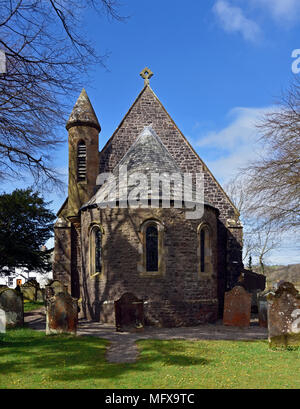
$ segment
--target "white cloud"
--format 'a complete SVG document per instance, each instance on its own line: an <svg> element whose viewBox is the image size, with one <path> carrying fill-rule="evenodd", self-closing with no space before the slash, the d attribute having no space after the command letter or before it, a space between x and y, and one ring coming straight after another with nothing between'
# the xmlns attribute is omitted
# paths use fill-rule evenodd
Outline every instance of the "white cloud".
<svg viewBox="0 0 300 409"><path fill-rule="evenodd" d="M285 21L291 22L295 22L299 18L300 14L300 4L299 0L250 0L252 4L258 8L260 8L269 13L273 19L280 23L287 22Z"/></svg>
<svg viewBox="0 0 300 409"><path fill-rule="evenodd" d="M264 15L274 20L279 26L288 28L299 21L300 17L300 0L219 0L215 0L213 11L225 31L232 33L240 33L247 41L256 42L262 38L263 31L261 27L256 21L257 17L259 17L261 22ZM248 16L251 12L251 18Z"/></svg>
<svg viewBox="0 0 300 409"><path fill-rule="evenodd" d="M229 124L220 130L211 131L201 137L196 144L198 154L202 158L218 181L224 186L228 181L237 175L239 168L244 167L248 161L254 160L261 152L261 145L257 144L257 140L259 135L256 125L262 116L269 112L274 112L278 107L273 106L258 108L236 107L228 112ZM299 263L299 240L295 239L295 235L286 233L283 237L279 248L273 251L270 255L268 261L269 263L286 264ZM215 152L216 159L206 159L211 157L211 152Z"/></svg>
<svg viewBox="0 0 300 409"><path fill-rule="evenodd" d="M260 38L261 34L261 30L258 24L254 21L250 19L245 16L243 11L240 7L234 6L225 0L217 0L213 7L213 11L217 16L225 31L234 33L235 32L242 34L245 39L250 41L255 42Z"/></svg>
<svg viewBox="0 0 300 409"><path fill-rule="evenodd" d="M234 178L240 168L244 166L249 161L254 158L253 152L250 148L244 149L242 148L234 152L228 156L223 156L216 160L207 160L206 163L208 167L219 182L223 185L230 181L233 177Z"/></svg>
<svg viewBox="0 0 300 409"><path fill-rule="evenodd" d="M215 150L217 159L209 160L205 161L212 172L221 183L225 183L235 175L240 167L242 167L249 161L259 154L261 147L257 145L258 133L257 124L264 114L274 111L275 107L252 108L240 107L236 107L229 112L228 116L231 120L229 124L221 130L209 132L200 138L196 143L200 157L205 157L205 150Z"/></svg>
<svg viewBox="0 0 300 409"><path fill-rule="evenodd" d="M212 146L227 149L234 149L235 146L251 142L257 134L256 124L261 117L270 110L270 107L266 108L254 108L236 107L229 112L228 117L232 119L231 123L226 127L219 131L214 131L210 132L204 137L199 140L197 144L199 146Z"/></svg>

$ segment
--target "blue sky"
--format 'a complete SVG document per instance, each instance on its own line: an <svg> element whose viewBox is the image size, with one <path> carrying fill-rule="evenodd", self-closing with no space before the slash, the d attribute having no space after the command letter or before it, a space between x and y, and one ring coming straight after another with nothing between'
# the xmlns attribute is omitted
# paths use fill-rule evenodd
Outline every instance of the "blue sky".
<svg viewBox="0 0 300 409"><path fill-rule="evenodd" d="M154 73L151 82L151 86L181 130L189 140L221 184L226 183L245 162L256 155L256 131L254 125L261 114L270 110L279 95L288 85L294 74L292 70L292 51L300 48L300 0L191 0L187 1L171 0L144 2L136 0L121 0L121 14L128 17L125 22L112 21L90 12L82 16L87 35L100 54L110 53L106 61L107 71L100 66L94 67L89 79L82 77L82 86L86 89L102 127L100 135L100 150L116 128L143 86L139 73L147 65ZM288 241L272 254L271 261L286 264L300 262L296 247ZM66 139L65 145L56 153L55 166L65 172L68 166L67 133L62 123L61 133ZM53 200L52 207L57 211L63 200L62 196L51 194L48 200ZM16 186L3 186L6 191L12 190Z"/></svg>

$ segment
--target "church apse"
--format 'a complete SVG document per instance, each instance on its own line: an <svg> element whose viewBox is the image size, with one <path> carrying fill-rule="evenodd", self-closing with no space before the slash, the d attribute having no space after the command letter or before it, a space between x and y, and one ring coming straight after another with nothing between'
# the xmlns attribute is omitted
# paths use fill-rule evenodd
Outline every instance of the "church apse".
<svg viewBox="0 0 300 409"><path fill-rule="evenodd" d="M144 302L145 323L150 325L171 326L197 325L202 323L215 321L222 314L224 293L234 285L243 267L241 254L242 246L242 228L237 210L205 164L186 139L151 88L150 79L154 74L147 68L140 73L144 81L144 87L111 137L99 153L98 140L101 127L85 91L80 94L66 126L69 133L69 175L68 198L60 210L55 228L56 244L55 251L54 276L67 282L74 296L80 298L81 316L98 321L115 323L114 302L128 292ZM147 177L154 172L161 174L202 174L204 183L203 213L199 219L191 220L186 219L186 209L177 207L173 204L167 208L162 205L164 198L160 196L157 207L137 206L133 208L121 205L120 197L116 197L114 206L105 201L102 194L111 189L110 181L105 181L102 186L97 186L97 176L106 173L116 174L121 166L126 166L129 179L137 170ZM145 191L145 203L150 199ZM123 191L119 185L117 192Z"/></svg>

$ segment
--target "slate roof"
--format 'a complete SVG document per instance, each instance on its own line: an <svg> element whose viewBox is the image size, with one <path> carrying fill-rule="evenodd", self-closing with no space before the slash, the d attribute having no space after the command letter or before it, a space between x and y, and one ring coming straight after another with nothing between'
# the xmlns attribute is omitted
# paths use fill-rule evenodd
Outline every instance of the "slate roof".
<svg viewBox="0 0 300 409"><path fill-rule="evenodd" d="M181 202L183 176L182 172L175 161L151 126L146 126L116 167L114 169L112 173L113 176L104 183L102 185L97 192L81 209L95 205L104 206L113 201L123 201L127 198L147 203L149 199L154 200L173 200ZM151 190L151 180L159 175L159 179L163 183L157 184L159 188ZM162 189L164 182L170 187L170 195L168 195L168 190ZM172 174L176 174L176 180L170 184L169 181ZM119 177L120 169L126 168L127 174L121 173ZM98 185L102 184L98 176ZM141 178L145 179L143 184ZM193 190L194 195L196 190Z"/></svg>
<svg viewBox="0 0 300 409"><path fill-rule="evenodd" d="M74 106L66 125L67 130L74 126L83 125L91 126L95 128L100 132L101 128L98 120L94 110L87 94L84 88L83 88Z"/></svg>

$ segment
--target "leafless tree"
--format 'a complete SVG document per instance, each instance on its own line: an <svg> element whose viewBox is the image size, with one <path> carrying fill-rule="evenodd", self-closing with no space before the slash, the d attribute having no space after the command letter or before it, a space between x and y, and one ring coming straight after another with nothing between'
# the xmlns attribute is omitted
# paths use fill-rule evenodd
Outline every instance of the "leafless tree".
<svg viewBox="0 0 300 409"><path fill-rule="evenodd" d="M243 260L244 264L248 260L250 256L254 257L259 266L260 272L264 275L265 268L265 264L270 253L280 245L281 241L281 233L276 222L271 221L265 216L260 216L259 218L255 215L253 215L252 208L253 207L252 196L248 194L248 179L244 176L240 175L230 181L225 186L225 190L240 213L240 217L243 224Z"/></svg>
<svg viewBox="0 0 300 409"><path fill-rule="evenodd" d="M253 230L252 222L250 218L248 210L249 204L249 199L247 196L247 184L246 179L241 176L239 176L229 181L225 186L224 185L225 190L239 212L240 214L240 218L242 222L244 227L243 232L243 263L248 259L250 255L253 255L256 245Z"/></svg>
<svg viewBox="0 0 300 409"><path fill-rule="evenodd" d="M265 266L267 258L272 250L276 249L279 245L281 240L280 238L280 234L278 234L278 230L274 224L270 223L265 223L261 226L257 226L259 227L254 231L255 239L254 238L255 245L253 253L257 258L259 265L260 271L263 275L265 272Z"/></svg>
<svg viewBox="0 0 300 409"><path fill-rule="evenodd" d="M251 206L249 210L256 216L265 218L267 222L277 223L280 228L286 230L295 229L299 228L300 222L300 80L295 78L287 92L283 94L278 104L278 108L272 112L265 115L258 124L258 129L261 135L258 142L261 147L261 154L259 159L255 160L248 166L242 170L248 179L247 193L251 200Z"/></svg>
<svg viewBox="0 0 300 409"><path fill-rule="evenodd" d="M52 152L62 141L58 136L58 126L62 126L70 109L69 103L82 87L83 80L92 65L97 64L104 66L105 56L98 56L87 37L84 28L87 22L82 21L83 13L91 8L100 14L106 14L110 17L120 20L118 4L113 0L0 0L0 48L6 57L6 72L0 74L0 176L2 180L6 178L19 178L26 174L31 174L39 185L54 185L60 180L51 163Z"/></svg>

